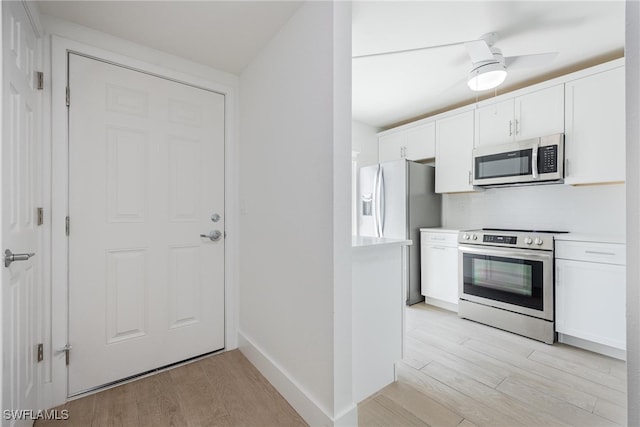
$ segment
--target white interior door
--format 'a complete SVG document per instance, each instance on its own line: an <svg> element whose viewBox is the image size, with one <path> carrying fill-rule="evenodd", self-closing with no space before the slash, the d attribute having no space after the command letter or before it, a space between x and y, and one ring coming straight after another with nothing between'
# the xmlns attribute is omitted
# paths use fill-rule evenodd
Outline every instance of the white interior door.
<svg viewBox="0 0 640 427"><path fill-rule="evenodd" d="M38 173L37 162L37 123L39 99L35 85L34 63L38 55L35 33L28 18L22 2L2 2L3 77L2 88L2 184L1 219L2 256L7 249L17 254L38 253L38 234L36 220L36 209ZM36 410L38 394L37 344L38 336L38 296L39 286L38 257L1 265L2 319L2 410ZM4 413L2 425L31 425L33 421L27 416L10 416L11 420L7 420Z"/></svg>
<svg viewBox="0 0 640 427"><path fill-rule="evenodd" d="M224 338L224 96L215 93L79 55L69 54L70 108L69 113L69 343L72 347L69 356L69 396L118 380L223 348ZM216 230L222 233L216 241L200 236Z"/></svg>

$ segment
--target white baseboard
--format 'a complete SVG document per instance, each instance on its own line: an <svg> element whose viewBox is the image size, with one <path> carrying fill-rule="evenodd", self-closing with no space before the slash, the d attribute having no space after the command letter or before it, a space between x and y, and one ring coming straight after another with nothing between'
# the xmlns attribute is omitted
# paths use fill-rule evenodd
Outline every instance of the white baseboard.
<svg viewBox="0 0 640 427"><path fill-rule="evenodd" d="M276 362L272 359L247 336L239 330L238 335L238 348L243 354L293 407L310 426L357 426L357 408L355 404L340 413L334 418L330 416L328 411L317 402Z"/></svg>
<svg viewBox="0 0 640 427"><path fill-rule="evenodd" d="M626 351L622 349L617 348L601 344L575 337L559 333L558 334L558 342L581 348L590 351L594 352L625 361L626 359Z"/></svg>
<svg viewBox="0 0 640 427"><path fill-rule="evenodd" d="M441 300L433 298L427 297L425 297L425 303L431 305L447 310L452 311L456 313L458 312L458 304L456 304Z"/></svg>

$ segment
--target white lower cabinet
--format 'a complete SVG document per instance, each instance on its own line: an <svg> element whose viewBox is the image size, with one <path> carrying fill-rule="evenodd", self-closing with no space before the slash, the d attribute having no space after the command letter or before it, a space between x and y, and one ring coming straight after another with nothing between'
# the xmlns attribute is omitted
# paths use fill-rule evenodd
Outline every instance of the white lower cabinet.
<svg viewBox="0 0 640 427"><path fill-rule="evenodd" d="M437 231L421 231L421 292L425 297L425 303L456 310L458 302L458 247L457 242L458 230L439 230Z"/></svg>
<svg viewBox="0 0 640 427"><path fill-rule="evenodd" d="M561 241L556 243L556 331L561 334L623 351L626 347L625 290L626 292L624 256L625 245L621 244L582 242L567 242Z"/></svg>

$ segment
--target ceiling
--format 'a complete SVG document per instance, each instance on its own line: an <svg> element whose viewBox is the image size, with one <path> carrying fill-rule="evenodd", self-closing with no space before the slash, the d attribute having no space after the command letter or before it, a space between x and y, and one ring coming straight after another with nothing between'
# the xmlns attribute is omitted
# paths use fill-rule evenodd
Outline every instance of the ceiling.
<svg viewBox="0 0 640 427"><path fill-rule="evenodd" d="M301 1L111 1L44 1L37 1L39 12L57 17L202 64L237 75L243 70L300 6Z"/></svg>
<svg viewBox="0 0 640 427"><path fill-rule="evenodd" d="M511 70L499 93L583 66L590 61L621 56L624 43L624 0L598 1L519 1L452 1L353 1L353 54L357 55L461 42L476 39L487 32L498 32L500 37L496 44L507 56L559 51L558 56L553 62L538 68ZM300 1L55 1L42 0L37 2L42 13L54 16L237 75L243 70L301 5ZM465 85L470 63L463 43L452 46L408 53L353 60L353 118L376 128L386 128L398 123L476 101L476 94ZM479 93L480 99L495 93Z"/></svg>
<svg viewBox="0 0 640 427"><path fill-rule="evenodd" d="M380 1L376 2L360 1L353 3L353 55L357 55L438 45L474 40L486 33L496 32L500 35L495 45L507 56L552 52L560 53L553 62L536 68L510 70L507 79L498 89L498 94L534 81L565 73L588 64L621 56L624 45L624 1L574 1ZM386 128L413 118L427 116L451 107L471 103L476 100L476 93L469 89L466 82L470 66L470 60L463 43L452 46L400 54L357 59L353 59L353 119L378 128ZM480 97L494 96L492 91L479 93Z"/></svg>

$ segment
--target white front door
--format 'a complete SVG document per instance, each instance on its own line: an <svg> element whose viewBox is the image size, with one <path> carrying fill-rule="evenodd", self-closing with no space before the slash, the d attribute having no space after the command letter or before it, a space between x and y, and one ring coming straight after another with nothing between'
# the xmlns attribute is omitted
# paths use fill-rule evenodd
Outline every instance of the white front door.
<svg viewBox="0 0 640 427"><path fill-rule="evenodd" d="M2 42L3 46L2 117L1 231L2 257L7 249L16 254L38 253L38 234L36 221L38 172L37 166L39 97L35 85L34 63L38 54L36 36L22 2L8 2L2 1ZM39 259L43 256L39 254L33 258L0 265L1 270L2 304L2 410L36 410L39 385L37 363L38 322L39 272ZM32 425L29 413L3 413L2 425Z"/></svg>
<svg viewBox="0 0 640 427"><path fill-rule="evenodd" d="M69 333L69 396L122 379L223 348L224 338L224 96L219 94L71 53L69 59ZM214 240L205 236L217 230L221 236Z"/></svg>

